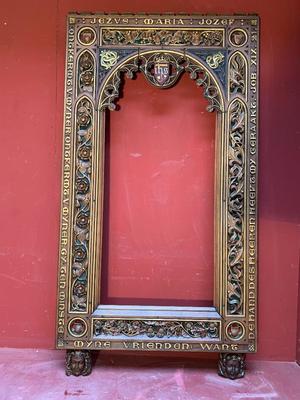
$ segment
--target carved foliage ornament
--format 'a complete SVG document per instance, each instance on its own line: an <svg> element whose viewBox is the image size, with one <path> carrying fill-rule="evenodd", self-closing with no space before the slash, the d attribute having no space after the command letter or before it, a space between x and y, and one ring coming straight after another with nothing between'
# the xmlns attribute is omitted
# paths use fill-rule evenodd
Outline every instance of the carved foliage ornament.
<svg viewBox="0 0 300 400"><path fill-rule="evenodd" d="M247 66L246 68L247 63L244 56L241 53L237 52L230 58L229 65L229 89L231 94L236 94L245 95L246 93Z"/></svg>
<svg viewBox="0 0 300 400"><path fill-rule="evenodd" d="M102 28L102 45L119 45L126 46L131 45L150 46L162 46L160 45L171 46L201 46L206 47L210 46L219 47L223 47L224 33L222 29L202 29L182 30L150 29L143 30L135 29L112 29Z"/></svg>
<svg viewBox="0 0 300 400"><path fill-rule="evenodd" d="M121 82L122 82L121 77L121 73L125 74L126 78L133 79L136 72L139 71L138 60L138 56L132 60L128 61L126 64L114 71L112 75L106 83L103 89L102 95L101 95L99 104L99 108L101 111L107 108L111 111L115 110L116 108L115 102L113 101L119 97L119 93Z"/></svg>
<svg viewBox="0 0 300 400"><path fill-rule="evenodd" d="M103 320L99 319L94 322L94 336L113 336L124 335L129 337L136 336L145 336L149 338L170 338L174 337L181 338L204 338L219 339L219 323L207 321L206 322L184 321L180 322L174 321L150 320L149 321L129 320Z"/></svg>
<svg viewBox="0 0 300 400"><path fill-rule="evenodd" d="M91 165L93 122L93 108L91 102L87 98L83 98L78 104L76 110L76 134L76 163L75 186L75 204L74 217L73 250L72 277L72 287L71 310L82 311L86 311L87 307L87 295L88 261L89 241L90 199Z"/></svg>
<svg viewBox="0 0 300 400"><path fill-rule="evenodd" d="M228 260L228 300L227 305L229 314L241 314L244 300L243 298L244 282L244 186L245 154L245 139L246 117L246 112L244 104L239 100L235 100L229 109L229 119L230 123L229 127L228 164L228 190L228 234L227 238Z"/></svg>
<svg viewBox="0 0 300 400"><path fill-rule="evenodd" d="M119 97L119 93L121 82L121 75L123 72L128 79L133 79L136 72L141 71L150 83L157 87L166 88L173 86L183 72L188 72L191 79L195 81L197 85L204 87L204 95L210 103L206 109L210 112L217 110L222 111L220 91L210 74L202 67L200 63L196 62L187 55L172 53L154 52L139 55L130 59L114 72L105 84L100 99L100 110L107 108L110 110L115 110L116 106L113 102ZM159 79L159 74L157 70L157 65L165 69L165 75L164 79Z"/></svg>
<svg viewBox="0 0 300 400"><path fill-rule="evenodd" d="M85 51L79 58L78 68L79 78L79 92L86 92L91 93L93 92L94 84L95 66L94 59L91 53L87 51Z"/></svg>
<svg viewBox="0 0 300 400"><path fill-rule="evenodd" d="M106 69L111 69L117 62L119 57L117 52L116 51L104 50L100 52L100 65Z"/></svg>

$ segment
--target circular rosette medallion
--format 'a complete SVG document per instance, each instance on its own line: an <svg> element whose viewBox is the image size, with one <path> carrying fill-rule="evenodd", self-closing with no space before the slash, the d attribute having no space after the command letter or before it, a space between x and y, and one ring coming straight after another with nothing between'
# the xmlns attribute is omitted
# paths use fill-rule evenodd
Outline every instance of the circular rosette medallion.
<svg viewBox="0 0 300 400"><path fill-rule="evenodd" d="M246 31L245 31L241 29L235 29L231 31L229 35L229 40L232 45L236 47L240 47L244 45L247 41L248 37Z"/></svg>
<svg viewBox="0 0 300 400"><path fill-rule="evenodd" d="M231 321L226 327L226 336L231 340L240 340L244 337L245 331L244 325L237 321Z"/></svg>
<svg viewBox="0 0 300 400"><path fill-rule="evenodd" d="M94 43L96 39L96 34L94 30L92 28L88 27L83 27L85 28L80 29L78 33L78 39L81 44L86 46Z"/></svg>
<svg viewBox="0 0 300 400"><path fill-rule="evenodd" d="M83 319L79 318L75 318L71 320L70 321L68 325L68 330L71 335L77 337L82 337L87 331L87 325L85 321Z"/></svg>

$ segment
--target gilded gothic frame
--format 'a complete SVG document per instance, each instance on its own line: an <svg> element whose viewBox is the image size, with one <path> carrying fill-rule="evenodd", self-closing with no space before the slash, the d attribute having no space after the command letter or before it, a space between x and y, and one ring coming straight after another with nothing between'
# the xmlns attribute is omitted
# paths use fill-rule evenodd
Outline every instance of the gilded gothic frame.
<svg viewBox="0 0 300 400"><path fill-rule="evenodd" d="M67 374L85 375L91 372L90 350L134 350L220 352L219 374L235 379L244 375L244 354L256 352L257 325L256 304L257 252L256 248L257 226L257 146L258 118L258 62L259 18L255 15L213 16L202 15L68 14L65 84L63 163L57 313L57 349L67 349ZM188 73L198 86L202 86L204 95L208 101L208 112L216 111L215 267L215 291L213 307L104 306L98 304L100 285L104 168L105 113L115 109L122 79L131 78L139 72L159 90L173 86L182 73Z"/></svg>

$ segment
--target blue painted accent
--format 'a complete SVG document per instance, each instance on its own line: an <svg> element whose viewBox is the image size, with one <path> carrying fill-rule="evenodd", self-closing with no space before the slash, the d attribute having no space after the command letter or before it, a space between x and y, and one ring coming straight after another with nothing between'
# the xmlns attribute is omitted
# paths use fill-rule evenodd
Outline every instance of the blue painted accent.
<svg viewBox="0 0 300 400"><path fill-rule="evenodd" d="M227 51L218 49L214 48L216 49L190 49L185 53L189 53L203 62L206 67L214 74L217 76L226 94L227 84L226 79L227 57L228 59ZM215 69L213 69L207 64L206 59L208 55L213 55L218 52L219 52L223 54L224 55L224 59L222 63Z"/></svg>
<svg viewBox="0 0 300 400"><path fill-rule="evenodd" d="M100 59L100 52L103 51L113 51L117 52L119 57L118 59L118 63L127 57L134 53L138 54L138 52L136 48L117 49L113 48L105 48L99 47L98 50L98 56ZM101 66L100 61L99 62L98 81L98 87L99 87L101 83L105 78L107 74L112 70L108 68L108 70Z"/></svg>

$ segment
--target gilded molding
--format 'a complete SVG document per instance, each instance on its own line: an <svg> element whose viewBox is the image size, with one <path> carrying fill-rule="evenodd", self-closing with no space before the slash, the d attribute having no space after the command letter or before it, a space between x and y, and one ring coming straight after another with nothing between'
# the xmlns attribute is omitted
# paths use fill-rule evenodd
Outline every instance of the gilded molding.
<svg viewBox="0 0 300 400"><path fill-rule="evenodd" d="M129 79L134 79L135 73L139 71L138 61L138 57L136 55L133 59L131 58L125 63L123 64L115 70L113 72L106 81L100 95L99 104L99 110L102 111L106 109L106 108L111 111L115 110L116 106L114 102L119 96L120 85L122 81L121 74L123 74Z"/></svg>

